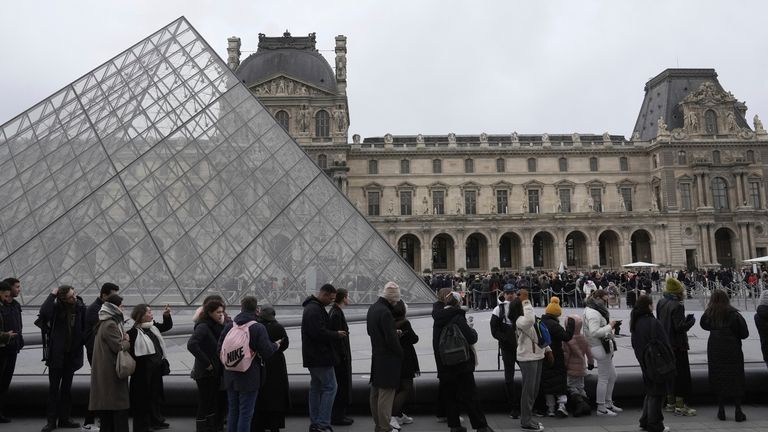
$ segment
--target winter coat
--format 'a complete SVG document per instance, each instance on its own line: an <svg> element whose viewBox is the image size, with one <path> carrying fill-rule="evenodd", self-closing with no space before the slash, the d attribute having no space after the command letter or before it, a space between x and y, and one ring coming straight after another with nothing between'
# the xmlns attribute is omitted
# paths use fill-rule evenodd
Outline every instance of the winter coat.
<svg viewBox="0 0 768 432"><path fill-rule="evenodd" d="M250 349L257 353L254 357L252 364L245 372L241 372L224 370L223 376L225 389L240 392L250 392L259 390L263 378L262 374L264 373L261 363L271 357L277 349L276 345L270 341L265 328L262 324L256 322L249 327L249 331L250 339L249 343ZM218 343L217 350L220 354L225 337L233 327L233 324L242 325L250 321L256 321L257 317L254 313L242 312L234 318L233 322L227 324L222 332Z"/></svg>
<svg viewBox="0 0 768 432"><path fill-rule="evenodd" d="M289 387L288 375L286 361L284 353L289 348L289 339L285 329L278 321L260 319L266 330L270 341L274 342L278 340L282 339L280 347L272 356L265 361L266 372L264 381L261 389L256 407L257 412L287 412L290 406Z"/></svg>
<svg viewBox="0 0 768 432"><path fill-rule="evenodd" d="M572 339L574 332L575 322L571 319L564 329L561 325L557 317L548 314L544 314L541 319L543 324L546 326L550 334L552 341L550 346L554 357L554 361L551 366L545 361L542 370L540 392L544 394L563 395L567 393L567 371L564 356L563 345Z"/></svg>
<svg viewBox="0 0 768 432"><path fill-rule="evenodd" d="M522 302L524 314L516 319L516 328L518 344L517 345L517 361L537 361L543 359L547 350L551 350L551 347L540 348L537 344L538 338L533 327L535 323L535 316L533 307L529 299Z"/></svg>
<svg viewBox="0 0 768 432"><path fill-rule="evenodd" d="M413 379L415 376L420 375L420 367L414 345L419 342L419 336L415 333L409 320L405 319L395 322L396 329L402 332L399 337L399 341L403 351L403 360L401 370L401 379Z"/></svg>
<svg viewBox="0 0 768 432"><path fill-rule="evenodd" d="M65 364L64 359L69 358L72 371L78 371L83 365L83 354L86 334L85 319L86 308L81 298L77 296L74 308L74 324L69 335L65 305L57 300L55 294L50 294L43 303L40 310L40 316L49 322L52 328L50 336L48 360L47 364L49 368L63 368ZM69 340L69 346L66 345Z"/></svg>
<svg viewBox="0 0 768 432"><path fill-rule="evenodd" d="M131 354L136 361L136 372L131 380L136 379L137 375L148 376L155 372L160 370L165 353L162 351L162 347L154 332L149 329L139 329L136 325L127 331L131 348L130 349ZM155 349L155 353L150 355L138 356L135 355L135 343L138 335L138 331L142 331L149 337L153 344ZM161 334L171 329L173 325L172 319L170 314L164 314L162 323L153 322L153 326L157 328Z"/></svg>
<svg viewBox="0 0 768 432"><path fill-rule="evenodd" d="M336 365L338 361L336 358L333 347L333 342L343 338L337 331L329 329L329 315L325 308L315 296L310 296L302 303L303 309L301 329L302 341L302 355L304 367L332 367Z"/></svg>
<svg viewBox="0 0 768 432"><path fill-rule="evenodd" d="M398 338L392 313L392 305L384 297L379 297L377 301L369 307L366 320L367 326L367 332L370 337L372 349L371 368L371 377L370 381L373 387L382 388L398 388L400 383L401 369L403 361L403 351Z"/></svg>
<svg viewBox="0 0 768 432"><path fill-rule="evenodd" d="M744 358L741 341L749 336L748 328L744 319L737 309L732 307L724 323L715 323L709 315L705 312L701 319L700 324L703 329L710 332L707 345L709 380L711 387L721 395L727 397L743 397L745 385Z"/></svg>
<svg viewBox="0 0 768 432"><path fill-rule="evenodd" d="M446 304L440 301L437 301L433 303L432 315L433 321L433 330L432 343L434 356L436 364L436 368L439 375L443 367L440 358L438 345L439 343L440 333L442 330L442 326L439 326L438 323L443 323L446 318L453 315L452 311L445 308Z"/></svg>
<svg viewBox="0 0 768 432"><path fill-rule="evenodd" d="M667 335L672 347L676 351L689 351L689 346L687 332L695 324L695 320L687 320L685 314L685 309L683 304L676 295L667 294L657 302L656 314Z"/></svg>
<svg viewBox="0 0 768 432"><path fill-rule="evenodd" d="M13 330L17 335L5 342L7 344L3 349L19 353L24 346L22 315L21 317L22 311L20 303L14 299L12 299L11 303L0 305L0 315L2 315L2 326L0 330L7 332Z"/></svg>
<svg viewBox="0 0 768 432"><path fill-rule="evenodd" d="M193 332L188 341L187 345L187 349L194 357L194 364L191 373L191 377L196 380L216 376L223 377L223 367L219 358L218 344L224 325L214 321L209 316L196 322ZM212 370L208 370L209 366L213 366Z"/></svg>
<svg viewBox="0 0 768 432"><path fill-rule="evenodd" d="M505 301L496 306L491 315L490 323L491 335L498 340L499 348L507 354L512 354L513 361L516 355L517 345L516 327L514 320L510 320L509 315L511 306L509 302Z"/></svg>
<svg viewBox="0 0 768 432"><path fill-rule="evenodd" d="M631 343L637 360L640 365L647 394L659 396L665 395L667 383L663 382L654 382L648 379L646 366L644 363L644 353L647 346L651 339L651 327L654 325L655 339L663 344L670 345L669 339L660 321L655 318L649 313L638 316L635 323L634 330L631 335Z"/></svg>
<svg viewBox="0 0 768 432"><path fill-rule="evenodd" d="M130 407L128 378L122 379L118 378L116 371L117 355L119 351L127 351L131 348L129 341L123 339L122 323L118 323L115 319L100 320L96 326L90 380L89 410L93 411L124 410Z"/></svg>
<svg viewBox="0 0 768 432"><path fill-rule="evenodd" d="M337 362L342 362L350 366L351 371L351 350L349 337L344 338L337 338L332 341L333 347ZM342 309L334 303L331 307L329 314L329 329L335 331L343 330L349 334L349 327L344 313Z"/></svg>
<svg viewBox="0 0 768 432"><path fill-rule="evenodd" d="M92 304L87 307L85 317L85 337L86 341L85 343L86 353L90 363L92 360L94 342L96 331L95 329L96 325L99 321L99 311L104 302L98 297Z"/></svg>
<svg viewBox="0 0 768 432"><path fill-rule="evenodd" d="M443 329L454 320L470 346L477 342L478 338L477 332L469 325L466 319L466 311L458 307L446 307L443 303L443 310L436 314L433 309L433 316L435 320L433 327L437 334L436 338L438 346L436 350L436 359L439 359L439 339ZM470 357L466 362L451 366L443 365L438 370L438 376L441 377L447 375L467 373L473 373L475 369L475 354L473 349L469 349Z"/></svg>
<svg viewBox="0 0 768 432"><path fill-rule="evenodd" d="M572 315L568 317L574 319L574 325L573 336L570 340L563 344L564 359L566 366L568 376L579 377L587 376L587 364L594 364L594 360L592 356L590 348L582 331L583 321L581 317L577 315Z"/></svg>
<svg viewBox="0 0 768 432"><path fill-rule="evenodd" d="M587 306L584 313L584 335L590 347L602 347L602 340L607 338L610 339L614 339L613 331L610 325L600 312ZM613 350L613 344L608 344L611 346L611 350Z"/></svg>
<svg viewBox="0 0 768 432"><path fill-rule="evenodd" d="M764 361L768 364L768 306L764 305L757 306L757 309L754 318L757 330L760 337L761 348Z"/></svg>

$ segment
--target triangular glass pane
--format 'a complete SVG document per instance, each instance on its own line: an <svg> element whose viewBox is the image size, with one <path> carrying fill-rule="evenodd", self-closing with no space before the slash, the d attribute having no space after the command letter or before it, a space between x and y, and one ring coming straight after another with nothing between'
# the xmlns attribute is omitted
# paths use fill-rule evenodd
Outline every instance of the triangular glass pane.
<svg viewBox="0 0 768 432"><path fill-rule="evenodd" d="M0 127L0 231L0 274L23 276L30 287L23 298L25 304L40 304L51 286L67 282L94 295L100 283L110 280L122 286L121 293L136 302L199 304L207 293L220 293L233 302L250 293L274 304L296 304L327 281L352 289L354 301L373 301L383 279L393 279L405 288L407 301L432 301L430 291L382 238L239 80L183 17L178 19Z"/></svg>

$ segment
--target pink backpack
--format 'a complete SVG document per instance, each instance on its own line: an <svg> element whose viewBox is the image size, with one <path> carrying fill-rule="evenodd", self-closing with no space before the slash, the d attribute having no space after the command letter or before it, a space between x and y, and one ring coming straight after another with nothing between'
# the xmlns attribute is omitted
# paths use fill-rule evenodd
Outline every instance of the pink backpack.
<svg viewBox="0 0 768 432"><path fill-rule="evenodd" d="M224 339L220 353L220 359L226 371L244 372L249 369L255 356L255 352L250 347L250 333L249 328L257 321L250 321L242 325L234 324Z"/></svg>

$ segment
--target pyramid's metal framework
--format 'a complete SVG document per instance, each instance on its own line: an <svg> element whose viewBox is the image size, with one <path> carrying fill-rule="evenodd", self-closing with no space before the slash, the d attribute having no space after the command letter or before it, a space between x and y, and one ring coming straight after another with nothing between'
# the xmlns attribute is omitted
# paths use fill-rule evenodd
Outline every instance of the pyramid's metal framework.
<svg viewBox="0 0 768 432"><path fill-rule="evenodd" d="M16 276L23 280L23 304L40 304L52 287L65 283L74 285L82 295L96 296L102 282L115 281L128 302L199 304L207 294L220 294L230 302L250 293L272 304L296 304L326 281L348 289L354 302L372 302L386 281L397 281L407 301L428 302L435 298L429 289L260 104L183 17L145 39L1 127L0 142L0 277Z"/></svg>

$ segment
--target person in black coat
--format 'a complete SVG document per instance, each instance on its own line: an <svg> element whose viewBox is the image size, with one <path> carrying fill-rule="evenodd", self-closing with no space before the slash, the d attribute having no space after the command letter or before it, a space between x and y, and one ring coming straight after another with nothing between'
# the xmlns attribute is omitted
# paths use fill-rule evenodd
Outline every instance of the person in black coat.
<svg viewBox="0 0 768 432"><path fill-rule="evenodd" d="M763 359L768 367L768 289L764 289L761 294L759 302L754 318L757 330L760 337L761 348Z"/></svg>
<svg viewBox="0 0 768 432"><path fill-rule="evenodd" d="M290 407L289 385L286 361L284 353L289 346L289 339L285 329L276 319L276 313L274 307L266 305L260 309L258 320L266 328L270 341L274 342L281 341L279 349L265 362L265 368L264 381L259 392L251 430L255 432L278 432L280 428L285 428L285 415Z"/></svg>
<svg viewBox="0 0 768 432"><path fill-rule="evenodd" d="M441 374L442 366L438 350L438 345L440 333L436 324L440 317L448 313L445 309L445 305L444 301L453 290L450 288L443 288L438 291L438 300L433 303L432 315L433 321L433 331L432 340L433 352L435 360L438 377L438 396L436 414L437 422L447 422L447 416L446 408L447 404L447 396L445 388L445 382L442 378L445 374Z"/></svg>
<svg viewBox="0 0 768 432"><path fill-rule="evenodd" d="M336 425L345 426L353 424L354 420L346 415L347 409L350 403L351 397L352 372L351 355L351 351L349 337L333 340L333 348L338 361L334 368L337 386L337 390L333 406L331 417L331 424ZM349 329L343 309L350 302L347 289L339 288L336 293L334 302L329 313L329 329L349 333Z"/></svg>
<svg viewBox="0 0 768 432"><path fill-rule="evenodd" d="M394 398L400 382L403 353L395 327L394 318L392 314L392 308L400 299L399 286L393 282L388 282L385 286L376 302L370 306L366 317L367 331L371 341L372 355L371 361L370 398L370 407L375 426L375 432L389 432L392 428L390 424Z"/></svg>
<svg viewBox="0 0 768 432"><path fill-rule="evenodd" d="M465 362L454 365L442 365L438 372L445 385L446 410L448 417L447 421L451 432L466 432L467 429L460 425L459 413L465 409L469 417L472 427L479 432L492 432L481 409L477 399L474 375L476 356L474 349L470 349L470 358ZM442 334L443 329L449 325L456 324L470 346L476 343L478 339L477 333L469 324L466 317L466 311L461 308L461 295L456 292L449 292L444 300L445 305L442 314L435 316L435 323L434 327L438 335ZM438 358L440 350L438 346Z"/></svg>
<svg viewBox="0 0 768 432"><path fill-rule="evenodd" d="M414 378L420 374L420 369L417 355L414 346L419 341L419 337L415 332L410 322L406 317L407 309L407 305L401 300L394 305L392 311L395 322L395 326L403 352L403 359L401 369L400 385L398 389L393 403L392 416L399 425L410 424L414 420L403 412L403 408L408 399L413 392L413 384Z"/></svg>
<svg viewBox="0 0 768 432"><path fill-rule="evenodd" d="M656 314L664 329L674 351L676 363L676 373L674 381L668 382L666 410L677 415L690 416L696 415L696 410L688 407L685 401L690 396L691 388L691 376L688 352L689 346L687 332L694 326L696 321L693 314L685 315L685 309L683 302L685 295L685 289L681 282L674 278L669 278L666 283L663 297L657 302Z"/></svg>
<svg viewBox="0 0 768 432"><path fill-rule="evenodd" d="M221 394L220 389L222 379L223 369L217 349L219 339L224 327L223 321L225 306L220 300L211 300L204 305L200 319L195 324L193 332L187 344L187 349L195 358L191 376L195 380L198 390L198 404L196 416L196 432L217 432L223 424L225 413L222 404L222 398L226 401L226 396Z"/></svg>
<svg viewBox="0 0 768 432"><path fill-rule="evenodd" d="M746 417L741 408L741 401L743 397L745 385L744 359L741 341L749 336L748 328L744 319L738 310L730 305L728 295L722 290L718 289L713 291L709 304L701 319L700 324L703 329L710 332L707 346L709 381L713 390L718 396L718 419L725 420L724 404L726 399L733 400L735 407L735 418L737 422L745 421Z"/></svg>
<svg viewBox="0 0 768 432"><path fill-rule="evenodd" d="M644 362L644 354L647 347L652 338L666 345L671 349L668 337L661 323L653 317L653 308L652 299L646 295L638 297L631 313L630 328L632 346L637 360L641 367L646 394L643 405L643 410L639 422L642 429L652 432L661 432L665 430L662 407L667 391L667 386L665 382L652 381L647 374L647 366Z"/></svg>
<svg viewBox="0 0 768 432"><path fill-rule="evenodd" d="M513 283L507 283L503 289L504 301L498 304L491 313L490 324L491 335L497 340L504 368L505 392L507 401L510 405L510 417L514 419L519 419L520 415L520 404L519 399L514 390L514 381L517 345L516 332L515 317L509 315L512 309L512 302L517 301L517 289Z"/></svg>
<svg viewBox="0 0 768 432"><path fill-rule="evenodd" d="M147 432L153 429L165 429L169 427L161 413L161 409L164 398L163 378L164 368L168 366L164 339L161 334L171 329L173 325L170 307L166 306L164 310L162 323L155 322L151 307L147 304L139 304L134 307L131 314L131 318L134 322L134 326L127 331L130 343L130 352L136 361L136 369L130 380L130 397L134 432Z"/></svg>
<svg viewBox="0 0 768 432"><path fill-rule="evenodd" d="M71 386L74 374L78 370L83 366L83 354L86 334L85 321L86 308L81 297L77 296L74 288L66 284L54 289L41 306L39 318L48 323L50 338L48 348L47 365L49 369L49 390L47 410L47 423L40 432L50 432L57 427L70 428L77 428L79 424L71 420Z"/></svg>
<svg viewBox="0 0 768 432"><path fill-rule="evenodd" d="M563 347L563 343L570 341L574 334L575 322L571 317L567 321L566 328L561 327L559 321L562 311L558 297L553 296L545 310L545 314L540 318L547 328L551 337L551 348L553 356L552 363L544 362L541 375L540 394L545 395L548 416L567 417L568 413L566 409L567 397L567 371Z"/></svg>
<svg viewBox="0 0 768 432"><path fill-rule="evenodd" d="M1 332L13 332L14 335L4 346L0 347L0 423L7 423L12 421L4 415L4 408L8 391L15 371L15 367L18 354L24 346L22 315L21 305L16 299L20 293L21 289L19 280L15 278L8 278L0 282L3 285L4 299L0 304L0 313L2 316L2 325Z"/></svg>

